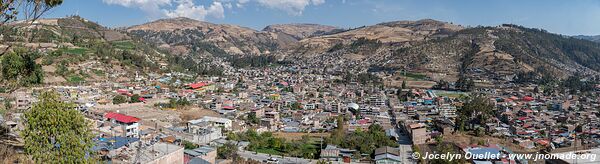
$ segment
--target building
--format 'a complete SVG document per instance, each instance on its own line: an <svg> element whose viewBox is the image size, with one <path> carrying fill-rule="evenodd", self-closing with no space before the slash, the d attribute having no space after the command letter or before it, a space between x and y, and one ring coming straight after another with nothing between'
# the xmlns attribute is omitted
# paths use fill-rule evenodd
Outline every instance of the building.
<svg viewBox="0 0 600 164"><path fill-rule="evenodd" d="M188 132L192 134L193 136L191 142L202 145L203 144L207 144L215 140L222 138L223 134L222 136L221 128L217 127L214 127L206 126L206 124L195 124L188 127Z"/></svg>
<svg viewBox="0 0 600 164"><path fill-rule="evenodd" d="M191 120L187 122L188 132L194 125L198 124L202 124L204 126L221 127L225 129L226 130L231 130L232 126L232 120L224 118L213 117L207 116L203 116L205 117L195 120Z"/></svg>
<svg viewBox="0 0 600 164"><path fill-rule="evenodd" d="M417 123L413 124L410 124L408 127L408 131L410 134L410 136L414 145L425 144L429 138L426 131L426 125L422 123Z"/></svg>
<svg viewBox="0 0 600 164"><path fill-rule="evenodd" d="M140 119L135 117L122 114L113 112L109 112L104 115L104 116L107 120L114 124L117 129L113 129L113 132L116 132L115 136L131 137L138 138L139 136L139 123Z"/></svg>
<svg viewBox="0 0 600 164"><path fill-rule="evenodd" d="M187 160L188 159L189 159L189 163L210 163L212 164L216 163L217 154L217 150L214 148L207 146L203 146L192 150L184 150L185 155Z"/></svg>
<svg viewBox="0 0 600 164"><path fill-rule="evenodd" d="M165 143L160 142L145 148L139 152L140 153L138 161L145 164L184 164L184 148L176 145ZM135 154L131 154L132 158L136 156ZM138 153L138 152L133 151L133 153Z"/></svg>
<svg viewBox="0 0 600 164"><path fill-rule="evenodd" d="M386 147L377 148L374 153L375 157L374 159L376 164L398 164L401 162L400 151L397 149L390 147Z"/></svg>
<svg viewBox="0 0 600 164"><path fill-rule="evenodd" d="M354 155L357 150L339 148L333 145L327 145L326 148L321 150L321 155L320 153L321 160L323 160L338 163L346 163L359 162L360 157L355 157Z"/></svg>
<svg viewBox="0 0 600 164"><path fill-rule="evenodd" d="M455 106L448 104L444 104L440 106L438 110L441 117L448 118L453 118L457 117L456 111L457 113L457 108Z"/></svg>

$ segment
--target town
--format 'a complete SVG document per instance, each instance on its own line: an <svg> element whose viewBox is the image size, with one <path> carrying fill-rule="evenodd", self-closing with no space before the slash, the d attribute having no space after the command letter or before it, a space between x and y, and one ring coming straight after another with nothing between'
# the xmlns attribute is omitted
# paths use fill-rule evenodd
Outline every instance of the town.
<svg viewBox="0 0 600 164"><path fill-rule="evenodd" d="M535 85L508 85L497 88L479 88L471 92L437 89L431 87L411 86L406 80L398 87L389 87L369 81L365 82L351 81L346 84L340 76L312 73L321 68L311 68L296 70L296 66L276 66L256 69L228 67L226 75L221 77L199 77L188 83L178 80L190 76L182 73L151 74L147 76L136 75L135 80L128 82L101 82L82 85L39 87L20 89L10 94L2 94L2 100L16 111L26 111L39 101L38 96L46 90L54 90L60 95L61 101L73 103L92 125L95 136L93 150L98 152L102 159L120 163L129 163L136 161L142 163L220 163L244 160L272 163L311 163L324 162L347 163L414 163L420 161L410 156L414 152L434 152L438 151L482 153L488 152L515 153L554 152L567 153L582 149L597 154L598 125L597 109L600 104L598 96L600 86L590 93L597 96L588 97L577 94L546 94ZM12 136L18 136L17 132L23 129L22 113L9 113L3 119ZM482 159L489 162L516 163L527 163L527 159Z"/></svg>
<svg viewBox="0 0 600 164"><path fill-rule="evenodd" d="M58 0L1 0L0 8L0 163L233 164L244 163L325 164L358 163L371 164L558 164L599 163L600 145L600 36L578 35L589 31L596 24L568 23L589 19L597 8L568 10L568 4L542 6L545 10L500 9L477 2L451 1L402 3L398 2L306 0L278 1L256 0L208 0L202 3L192 0L135 1L95 0L76 2ZM560 22L558 26L533 21L532 11L537 11L535 18L554 14L557 7L565 17L543 19ZM470 13L473 6L510 19ZM513 20L518 10L525 19ZM595 6L588 2L578 1L579 6ZM334 25L289 22L308 21ZM496 6L514 6L503 1Z"/></svg>

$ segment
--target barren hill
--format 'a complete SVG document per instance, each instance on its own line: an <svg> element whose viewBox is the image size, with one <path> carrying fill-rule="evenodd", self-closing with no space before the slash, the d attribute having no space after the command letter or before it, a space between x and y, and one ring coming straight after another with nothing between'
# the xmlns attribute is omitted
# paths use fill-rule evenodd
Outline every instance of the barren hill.
<svg viewBox="0 0 600 164"><path fill-rule="evenodd" d="M335 30L340 30L336 27L316 24L278 24L276 25L270 25L264 28L262 31L264 31L276 33L282 33L290 35L299 40L304 38L326 34Z"/></svg>
<svg viewBox="0 0 600 164"><path fill-rule="evenodd" d="M268 54L280 48L285 47L297 41L289 35L267 32L257 31L249 28L232 25L222 24L214 24L195 20L187 18L174 18L172 19L163 19L148 23L131 27L126 30L131 35L142 39L150 43L177 54L186 54L198 51L209 51L209 53L215 53L216 51L207 50L215 47L229 54Z"/></svg>

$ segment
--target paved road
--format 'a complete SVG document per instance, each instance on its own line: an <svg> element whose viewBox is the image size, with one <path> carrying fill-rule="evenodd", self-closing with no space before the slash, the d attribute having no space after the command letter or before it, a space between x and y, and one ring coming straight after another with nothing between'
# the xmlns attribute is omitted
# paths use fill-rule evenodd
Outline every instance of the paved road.
<svg viewBox="0 0 600 164"><path fill-rule="evenodd" d="M243 158L255 160L261 162L268 159L272 157L275 158L280 162L277 163L284 164L306 164L314 162L316 162L316 160L305 159L301 158L287 157L282 158L282 156L271 155L267 154L251 152L252 151L247 151L243 150L245 151L238 151L238 154Z"/></svg>
<svg viewBox="0 0 600 164"><path fill-rule="evenodd" d="M402 160L402 164L412 164L417 162L411 157L412 152L412 143L410 139L407 134L403 133L401 129L399 129L397 124L398 120L397 121L396 116L393 112L391 107L389 111L390 117L391 115L390 120L395 129L395 130L399 137L398 136L398 141L400 153L400 157Z"/></svg>

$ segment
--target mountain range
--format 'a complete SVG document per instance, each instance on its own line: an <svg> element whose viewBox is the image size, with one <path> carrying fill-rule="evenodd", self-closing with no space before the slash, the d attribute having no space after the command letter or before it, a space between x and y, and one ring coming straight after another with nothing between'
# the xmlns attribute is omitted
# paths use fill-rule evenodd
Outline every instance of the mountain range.
<svg viewBox="0 0 600 164"><path fill-rule="evenodd" d="M600 35L590 36L582 35L578 35L573 37L586 40L588 40L596 42L600 42Z"/></svg>
<svg viewBox="0 0 600 164"><path fill-rule="evenodd" d="M518 79L520 74L533 74L535 78L552 77L566 77L573 74L598 75L600 70L600 44L592 41L594 37L567 37L542 30L507 24L491 27L467 27L451 23L427 19L412 21L401 21L387 22L349 29L343 29L332 26L313 24L285 24L271 25L259 30L228 24L217 24L185 18L162 19L121 29L110 29L79 17L70 17L55 19L42 19L32 26L18 25L22 30L3 31L2 40L9 44L23 42L25 38L19 38L20 34L37 31L35 43L50 43L58 45L72 45L71 48L84 48L101 60L108 57L99 55L97 45L105 45L113 53L127 54L115 56L119 59L104 63L108 67L115 62L127 68L129 72L145 72L159 69L152 65L167 66L182 62L173 62L175 58L187 59L202 64L202 59L215 57L224 59L264 56L274 57L280 61L286 61L307 67L322 67L325 72L336 74L365 72L398 71L418 72L426 75L429 79L454 81L461 77L492 83ZM186 70L185 66L176 66ZM131 61L139 59L144 61Z"/></svg>

